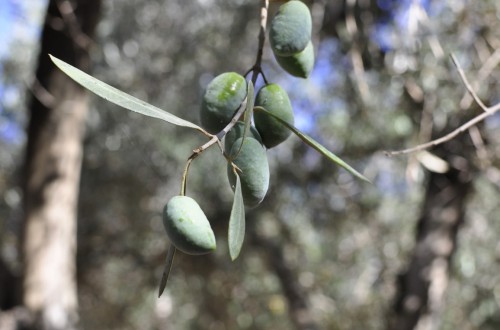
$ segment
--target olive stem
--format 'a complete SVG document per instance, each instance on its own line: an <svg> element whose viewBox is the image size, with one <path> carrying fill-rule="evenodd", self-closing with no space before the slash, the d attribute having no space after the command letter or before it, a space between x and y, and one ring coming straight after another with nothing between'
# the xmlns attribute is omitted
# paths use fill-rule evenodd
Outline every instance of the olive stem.
<svg viewBox="0 0 500 330"><path fill-rule="evenodd" d="M259 73L267 85L268 82L262 70L261 65L265 40L267 20L268 14L269 0L262 0L260 16L260 22L259 41L257 54L255 62L251 69L248 70L245 74L245 76L252 72L252 76L251 80L255 86Z"/></svg>
<svg viewBox="0 0 500 330"><path fill-rule="evenodd" d="M193 160L197 157L205 150L214 144L217 143L223 154L223 149L220 141L217 135L212 135L212 138L207 142L203 145L198 148L193 150L193 152L188 159L184 169L182 179L181 186L180 195L184 196L186 191L187 181L188 172L191 164Z"/></svg>
<svg viewBox="0 0 500 330"><path fill-rule="evenodd" d="M221 143L222 138L232 129L239 119L244 113L246 109L246 105L249 97L254 97L254 95L248 95L248 94L231 120L220 132L215 135L205 134L210 137L210 140L198 148L193 150L193 154L188 159L183 173L181 185L181 195L185 195L186 191L188 171L192 161L201 153L213 145L217 143L226 160L230 161L234 168L234 165L224 152ZM267 84L267 80L261 68L261 64L265 40L266 28L268 14L269 0L261 0L260 19L260 27L258 49L255 63L249 71L244 76L252 72L252 82L254 86L260 73Z"/></svg>
<svg viewBox="0 0 500 330"><path fill-rule="evenodd" d="M190 165L192 161L192 160L197 156L188 158L187 162L184 169L182 177L180 194L181 196L185 196L187 183L187 177Z"/></svg>
<svg viewBox="0 0 500 330"><path fill-rule="evenodd" d="M416 146L411 148L395 151L385 151L384 153L388 156L392 156L410 153L423 150L440 145L451 140L460 134L470 129L488 117L500 111L500 103L487 107L480 99L471 86L454 54L452 54L451 58L459 73L462 81L468 91L476 102L484 112L468 121L448 134L434 140Z"/></svg>
<svg viewBox="0 0 500 330"><path fill-rule="evenodd" d="M265 38L266 33L266 29L268 14L269 0L262 0L260 16L260 23L259 42L256 61L252 69L253 73L252 74L252 82L255 84L258 76L260 73L267 84L267 80L264 75L261 68L261 64L262 60L264 45L266 37Z"/></svg>

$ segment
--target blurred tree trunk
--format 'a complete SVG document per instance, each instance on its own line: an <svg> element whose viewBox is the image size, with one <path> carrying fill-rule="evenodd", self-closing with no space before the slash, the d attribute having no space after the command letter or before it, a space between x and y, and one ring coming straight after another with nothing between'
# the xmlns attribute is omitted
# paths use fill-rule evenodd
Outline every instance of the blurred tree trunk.
<svg viewBox="0 0 500 330"><path fill-rule="evenodd" d="M0 259L0 310L7 310L14 307L19 304L18 290L19 286L18 280L14 274L10 270L3 260ZM0 326L0 330L2 329Z"/></svg>
<svg viewBox="0 0 500 330"><path fill-rule="evenodd" d="M416 231L416 242L411 260L407 269L398 279L398 290L394 314L389 328L396 330L418 329L423 330L438 329L440 323L443 306L443 299L448 283L451 258L457 246L457 233L464 220L466 199L472 187L471 180L473 170L468 160L472 157L474 150L470 144L466 133L455 140L447 143L438 148L433 152L440 153L450 166L446 173L431 173L427 186L425 198Z"/></svg>
<svg viewBox="0 0 500 330"><path fill-rule="evenodd" d="M51 63L48 54L52 54L85 71L89 68L89 56L88 52L100 12L101 0L50 0L41 40L41 48L30 107L31 118L28 128L28 139L24 177L25 215L23 243L24 272L23 287L23 303L35 318L34 329L73 329L78 321L77 310L77 296L75 276L76 266L76 221L78 192L82 154L82 141L88 104L87 92L67 77Z"/></svg>

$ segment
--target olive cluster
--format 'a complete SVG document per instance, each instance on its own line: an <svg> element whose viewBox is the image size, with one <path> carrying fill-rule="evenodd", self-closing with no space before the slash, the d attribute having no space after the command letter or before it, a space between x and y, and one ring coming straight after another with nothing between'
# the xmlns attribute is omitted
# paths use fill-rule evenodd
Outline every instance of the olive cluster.
<svg viewBox="0 0 500 330"><path fill-rule="evenodd" d="M84 87L109 101L129 110L180 126L197 130L211 139L195 150L187 160L182 178L180 194L172 198L165 206L163 212L163 224L171 241L160 286L159 294L163 293L176 249L195 255L209 253L216 248L215 235L206 216L196 201L189 197L185 196L188 171L192 161L205 150L217 143L223 150L224 157L227 161L227 174L230 185L234 192L234 197L228 227L228 248L232 260L236 259L240 252L245 234L245 208L253 208L260 204L267 194L270 176L266 149L272 148L284 142L292 132L305 143L333 162L342 167L363 181L370 181L311 137L294 127L294 114L287 93L278 85L267 81L261 65L264 45L266 38L266 24L269 1L263 1L261 7L261 21L257 57L254 64L245 76L252 73L252 79L247 81L244 76L234 72L226 72L214 78L206 87L200 110L201 126L183 119L136 98L92 77L72 66L52 56L52 61L67 75ZM311 73L314 65L314 52L311 40L312 21L310 12L307 6L299 0L274 0L274 2L283 2L270 24L269 37L271 48L278 63L285 71L294 76L305 78ZM254 95L254 85L260 75L266 84ZM224 146L219 142L224 137Z"/></svg>
<svg viewBox="0 0 500 330"><path fill-rule="evenodd" d="M254 120L255 126L251 125L247 135L245 136L245 125L244 121L238 121L225 137L224 145L226 155L241 170L239 174L241 181L243 198L246 206L250 208L257 206L265 197L269 184L269 168L265 149L275 147L287 139L291 132L276 119L262 112L254 112ZM245 97L255 97L251 95L245 95L246 87L244 77L236 73L230 72L219 75L208 84L203 99L201 110L201 118L202 126L208 130L212 129L214 133L223 129L230 121L235 114ZM295 123L291 104L287 94L279 85L271 83L264 86L259 90L255 98L255 106L261 107L274 114L291 125ZM232 188L234 189L236 180L232 165L228 164L228 177Z"/></svg>
<svg viewBox="0 0 500 330"><path fill-rule="evenodd" d="M311 14L309 8L302 2L298 0L291 0L280 6L279 10L272 20L269 32L269 38L274 55L277 61L282 68L291 75L303 78L307 78L312 70L314 65L314 49L311 41L312 23Z"/></svg>
<svg viewBox="0 0 500 330"><path fill-rule="evenodd" d="M270 174L266 150L282 143L290 136L291 132L277 117L290 125L294 126L294 116L292 106L287 93L276 83L267 83L258 91L253 104L257 107L262 108L267 111L253 111L253 122L247 130L246 123L241 120L237 121L224 137L224 152L228 160L227 175L231 188L235 190L236 185L235 164L239 175L244 204L246 208L252 208L260 204L266 195L269 185ZM280 6L271 23L269 34L270 44L277 61L284 70L294 76L305 78L310 74L314 64L314 53L311 41L312 24L310 11L305 4L297 0L291 0ZM177 196L170 200L164 208L163 221L168 236L175 247L188 254L205 254L215 249L216 245L214 235L209 222L200 207L191 197ZM226 72L215 77L207 86L203 96L200 112L201 125L208 133L217 134L226 128L245 101L249 101L255 95L248 95L247 82L243 76L234 72Z"/></svg>
<svg viewBox="0 0 500 330"><path fill-rule="evenodd" d="M254 120L255 126L251 125L245 136L245 122L239 120L224 137L224 150L229 160L238 167L244 203L247 208L252 208L258 205L264 198L268 190L270 174L266 152L266 148L272 148L283 142L290 136L291 132L276 119L262 112L254 112ZM213 232L208 221L198 205L193 199L185 196L176 196L170 200L164 209L163 218L165 228L171 241L177 249L189 254L200 254L207 253L215 249L215 241ZM200 112L201 125L209 132L215 134L221 131L229 124L246 97L254 97L254 95L247 95L247 83L244 77L234 72L226 72L214 78L207 86L202 101ZM262 87L255 96L255 105L263 108L290 124L294 125L294 117L291 103L286 92L278 84L270 83ZM235 190L236 179L232 165L228 162L227 174L230 185Z"/></svg>

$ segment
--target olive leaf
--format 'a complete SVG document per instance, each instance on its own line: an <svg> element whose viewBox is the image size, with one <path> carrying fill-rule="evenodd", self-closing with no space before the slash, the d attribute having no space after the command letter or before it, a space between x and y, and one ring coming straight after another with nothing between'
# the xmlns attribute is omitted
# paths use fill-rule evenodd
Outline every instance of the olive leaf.
<svg viewBox="0 0 500 330"><path fill-rule="evenodd" d="M132 111L139 113L143 115L160 119L175 125L192 128L197 130L207 135L208 133L199 126L191 122L178 117L132 96L113 87L91 76L63 61L49 54L50 58L58 68L75 81L84 87L101 97L115 104Z"/></svg>
<svg viewBox="0 0 500 330"><path fill-rule="evenodd" d="M171 269L176 250L175 246L172 244L170 244L166 259L164 268L159 288L159 293L158 297L160 297L162 294L166 286L167 282Z"/></svg>
<svg viewBox="0 0 500 330"><path fill-rule="evenodd" d="M247 84L247 100L246 109L244 113L244 122L245 124L243 137L247 135L250 129L252 116L253 116L254 100L254 88L253 84L251 80L249 80ZM241 145L240 148L241 150Z"/></svg>
<svg viewBox="0 0 500 330"><path fill-rule="evenodd" d="M236 185L234 193L234 198L229 222L228 239L229 250L231 258L234 261L238 256L240 252L243 242L245 234L245 209L244 205L241 185L240 178L236 170L234 172L236 176Z"/></svg>
<svg viewBox="0 0 500 330"><path fill-rule="evenodd" d="M345 162L340 158L334 154L325 147L307 135L285 121L278 116L268 111L262 107L258 106L254 108L254 111L260 111L276 119L296 135L303 141L310 146L316 150L331 161L342 167L353 175L362 180L371 183L369 179L368 179Z"/></svg>
<svg viewBox="0 0 500 330"><path fill-rule="evenodd" d="M245 139L250 129L252 116L253 116L254 100L254 87L252 81L248 80L250 81L247 81L247 85L246 108L244 112L244 122L245 124L240 146L239 146L238 150L233 157L233 159L237 158L237 157L241 151Z"/></svg>

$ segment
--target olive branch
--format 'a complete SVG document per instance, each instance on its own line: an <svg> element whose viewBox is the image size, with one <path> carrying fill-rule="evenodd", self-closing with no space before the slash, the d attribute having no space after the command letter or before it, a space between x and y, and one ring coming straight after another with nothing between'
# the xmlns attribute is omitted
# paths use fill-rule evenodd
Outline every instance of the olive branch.
<svg viewBox="0 0 500 330"><path fill-rule="evenodd" d="M394 151L385 151L384 153L389 156L393 156L398 155L411 153L428 149L439 145L449 141L465 131L469 130L482 121L500 111L500 103L487 107L481 100L473 89L471 84L469 82L455 55L451 53L451 58L459 73L461 79L467 90L474 100L484 112L476 116L454 130L443 136L425 143L406 149Z"/></svg>
<svg viewBox="0 0 500 330"><path fill-rule="evenodd" d="M196 124L176 116L157 107L147 103L113 87L91 76L53 56L49 55L54 64L71 78L84 87L103 98L126 109L176 125L196 130L207 137L208 141L194 150L187 160L182 175L180 191L181 197L186 195L188 175L192 162L207 149L217 144L227 162L235 176L234 199L229 221L228 238L229 251L232 261L238 257L243 243L245 232L245 207L242 194L240 175L242 171L233 161L242 149L244 140L251 126L253 111L261 112L277 121L281 125L292 132L303 141L329 160L345 169L356 177L369 183L369 180L329 150L275 114L271 113L261 106L254 107L254 87L260 75L267 85L268 81L262 69L262 63L263 51L266 38L266 27L268 19L268 11L270 0L261 0L260 9L260 23L257 52L254 64L244 75L246 77L251 74L251 78L246 83L246 95L231 119L222 130L214 135ZM236 123L241 120L244 122L244 129L240 145L236 152L230 156L225 152L221 142L225 135L232 130ZM169 247L159 288L159 297L165 288L177 248L171 243Z"/></svg>

